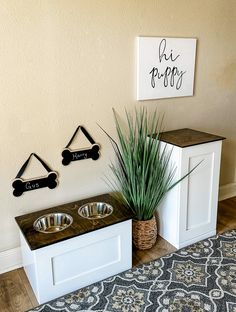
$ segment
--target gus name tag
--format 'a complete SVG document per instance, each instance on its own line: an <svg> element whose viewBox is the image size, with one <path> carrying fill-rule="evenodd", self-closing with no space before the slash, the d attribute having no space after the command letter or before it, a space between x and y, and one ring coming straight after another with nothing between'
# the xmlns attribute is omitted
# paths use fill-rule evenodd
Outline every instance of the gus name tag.
<svg viewBox="0 0 236 312"><path fill-rule="evenodd" d="M41 188L48 187L49 189L53 189L58 185L57 178L58 177L56 172L50 172L47 176L40 178L33 179L29 180L24 180L20 178L15 179L12 185L14 189L13 191L13 195L17 197L22 195L25 192L35 190Z"/></svg>
<svg viewBox="0 0 236 312"><path fill-rule="evenodd" d="M48 165L36 154L35 153L31 153L29 157L23 165L19 171L17 175L12 184L13 189L13 195L17 197L21 196L24 192L30 191L42 188L47 187L50 189L54 189L58 184L58 173L50 169ZM21 178L27 167L32 156L34 156L42 165L46 170L48 172L46 176L33 178L34 179L25 179Z"/></svg>

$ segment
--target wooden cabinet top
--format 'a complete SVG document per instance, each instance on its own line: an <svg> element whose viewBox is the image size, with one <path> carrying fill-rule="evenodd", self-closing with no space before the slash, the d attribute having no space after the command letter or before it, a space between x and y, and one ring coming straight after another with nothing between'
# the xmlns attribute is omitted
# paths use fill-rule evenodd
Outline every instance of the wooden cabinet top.
<svg viewBox="0 0 236 312"><path fill-rule="evenodd" d="M45 247L50 245L56 243L96 230L121 222L132 219L133 215L127 208L122 205L109 194L104 194L97 196L66 204L61 205L46 209L31 213L16 217L15 219L29 246L31 250L35 250L39 248ZM33 224L36 219L44 215L56 212L61 212L69 214L73 217L73 222L71 226L64 230L60 232L54 233L47 233L47 234L38 232L33 228ZM78 215L78 208L89 202L105 202L110 204L113 208L113 213L105 218L96 220L86 219Z"/></svg>
<svg viewBox="0 0 236 312"><path fill-rule="evenodd" d="M195 130L187 128L183 128L185 129L181 129L170 131L160 133L160 137L161 141L177 146L183 148L192 146L216 141L223 140L226 138L221 136L220 136Z"/></svg>

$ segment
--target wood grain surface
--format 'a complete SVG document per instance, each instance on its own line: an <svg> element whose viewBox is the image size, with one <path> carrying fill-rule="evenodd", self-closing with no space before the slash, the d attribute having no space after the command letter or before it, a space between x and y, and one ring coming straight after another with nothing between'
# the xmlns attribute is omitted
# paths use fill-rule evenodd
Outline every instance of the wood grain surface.
<svg viewBox="0 0 236 312"><path fill-rule="evenodd" d="M161 133L160 136L161 141L183 148L196 145L201 144L217 141L226 139L224 137L199 131L190 129L188 128L183 128L185 129L180 129Z"/></svg>
<svg viewBox="0 0 236 312"><path fill-rule="evenodd" d="M19 269L12 271L0 275L0 312L20 312L25 311L35 305L36 305L37 301L35 299L31 302L31 297L27 291L27 287L29 289L31 288L27 279L25 278L21 278L24 274L22 269ZM32 294L32 289L31 292Z"/></svg>
<svg viewBox="0 0 236 312"><path fill-rule="evenodd" d="M17 223L27 242L31 250L34 250L43 247L68 239L93 231L99 229L106 227L110 225L132 219L133 215L129 210L114 199L111 195L107 194L103 194L98 196L70 203L56 206L51 208L31 213L21 216L15 218ZM56 212L61 212L66 213L72 216L73 222L71 226L64 230L60 232L47 234L38 232L33 228L33 224L35 220L44 215ZM78 215L78 208L89 202L104 202L112 205L113 209L113 213L105 218L97 220L86 219Z"/></svg>

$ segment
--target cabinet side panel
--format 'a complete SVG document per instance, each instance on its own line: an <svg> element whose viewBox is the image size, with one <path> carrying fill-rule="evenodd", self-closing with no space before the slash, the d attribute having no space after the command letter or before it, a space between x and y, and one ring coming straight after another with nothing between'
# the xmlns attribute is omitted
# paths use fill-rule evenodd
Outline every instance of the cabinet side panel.
<svg viewBox="0 0 236 312"><path fill-rule="evenodd" d="M30 249L24 237L20 231L21 250L22 256L22 258L24 270L30 283L33 290L38 300L38 287L37 278L36 269L35 252L30 250Z"/></svg>
<svg viewBox="0 0 236 312"><path fill-rule="evenodd" d="M166 195L160 204L157 210L158 214L159 224L159 232L160 236L167 240L170 243L176 247L178 247L179 235L179 222L180 200L180 184L178 184L170 191ZM173 182L178 180L180 178L181 168L181 162L180 164L182 150L178 147L161 142L162 150L166 146L167 151L172 151L171 154L170 165L177 169L176 170L173 180Z"/></svg>

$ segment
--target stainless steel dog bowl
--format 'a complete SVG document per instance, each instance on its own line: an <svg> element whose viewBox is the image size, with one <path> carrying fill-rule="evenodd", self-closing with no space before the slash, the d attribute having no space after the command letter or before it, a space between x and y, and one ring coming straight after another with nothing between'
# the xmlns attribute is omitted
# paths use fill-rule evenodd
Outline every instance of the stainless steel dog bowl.
<svg viewBox="0 0 236 312"><path fill-rule="evenodd" d="M107 217L112 214L113 210L113 207L110 205L106 203L102 202L89 202L91 203L86 203L86 204L80 207L79 206L78 213L79 215L84 218L91 219L99 219Z"/></svg>
<svg viewBox="0 0 236 312"><path fill-rule="evenodd" d="M33 226L36 231L44 233L55 233L64 230L69 227L72 223L73 222L73 218L68 214L64 213L50 213L52 214L47 214L40 217L34 222Z"/></svg>

